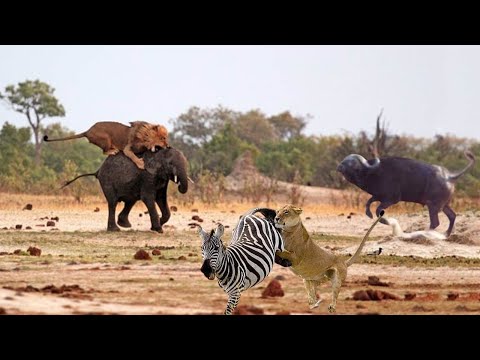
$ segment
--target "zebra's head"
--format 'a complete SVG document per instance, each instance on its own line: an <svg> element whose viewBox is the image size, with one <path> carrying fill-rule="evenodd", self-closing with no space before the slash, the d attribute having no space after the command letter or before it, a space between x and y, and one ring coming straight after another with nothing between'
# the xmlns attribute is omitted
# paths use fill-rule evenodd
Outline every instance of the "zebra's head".
<svg viewBox="0 0 480 360"><path fill-rule="evenodd" d="M210 280L214 280L218 262L223 254L224 250L224 246L221 240L221 236L223 235L224 231L224 225L218 224L217 228L213 230L208 234L198 225L198 232L202 240L202 251L203 263L201 269L202 273Z"/></svg>

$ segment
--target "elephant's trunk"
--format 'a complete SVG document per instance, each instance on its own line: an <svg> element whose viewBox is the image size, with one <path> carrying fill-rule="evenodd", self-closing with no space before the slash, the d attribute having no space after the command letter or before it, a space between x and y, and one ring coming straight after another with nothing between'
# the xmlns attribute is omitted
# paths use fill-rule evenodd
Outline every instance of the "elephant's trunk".
<svg viewBox="0 0 480 360"><path fill-rule="evenodd" d="M182 169L179 169L177 176L178 176L178 191L183 194L185 194L188 190L188 177L186 173L186 170Z"/></svg>

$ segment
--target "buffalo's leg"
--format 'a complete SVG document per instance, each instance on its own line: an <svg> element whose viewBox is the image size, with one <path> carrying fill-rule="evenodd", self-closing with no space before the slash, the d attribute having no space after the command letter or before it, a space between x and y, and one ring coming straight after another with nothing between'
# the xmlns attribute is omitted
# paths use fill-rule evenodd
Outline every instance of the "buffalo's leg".
<svg viewBox="0 0 480 360"><path fill-rule="evenodd" d="M136 201L125 201L125 204L123 209L118 216L118 225L126 228L130 228L131 224L128 219L129 214Z"/></svg>
<svg viewBox="0 0 480 360"><path fill-rule="evenodd" d="M366 206L366 214L369 218L373 218L373 215L370 209L371 204L377 200L374 195L367 201Z"/></svg>
<svg viewBox="0 0 480 360"><path fill-rule="evenodd" d="M117 201L109 200L108 201L108 212L109 210L108 218L107 231L120 231L120 228L116 225L115 220L115 215L117 203Z"/></svg>
<svg viewBox="0 0 480 360"><path fill-rule="evenodd" d="M376 216L379 217L381 212L386 209L392 205L396 204L398 202L391 202L385 201L387 202L381 202L379 206L377 207L376 212ZM387 225L389 225L388 220L383 217L380 219L380 223Z"/></svg>
<svg viewBox="0 0 480 360"><path fill-rule="evenodd" d="M452 232L456 217L456 213L448 206L450 205L445 205L443 209L444 214L445 213L449 220L450 221L449 226L447 230L446 236L449 237L451 233Z"/></svg>
<svg viewBox="0 0 480 360"><path fill-rule="evenodd" d="M160 226L162 226L170 219L171 213L168 205L167 196L167 186L166 186L158 190L156 197L156 202L158 205L162 214L161 218L160 219Z"/></svg>
<svg viewBox="0 0 480 360"><path fill-rule="evenodd" d="M432 230L438 227L440 223L438 214L440 210L440 208L435 204L436 205L431 204L427 204L428 207L430 219L430 229Z"/></svg>

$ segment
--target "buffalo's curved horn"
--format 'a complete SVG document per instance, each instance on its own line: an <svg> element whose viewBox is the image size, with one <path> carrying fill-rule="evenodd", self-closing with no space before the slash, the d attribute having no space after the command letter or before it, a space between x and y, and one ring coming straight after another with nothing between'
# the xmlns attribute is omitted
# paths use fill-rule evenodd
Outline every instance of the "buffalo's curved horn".
<svg viewBox="0 0 480 360"><path fill-rule="evenodd" d="M351 158L355 158L366 167L370 169L374 169L377 168L380 164L380 160L377 156L374 160L374 162L373 164L369 164L367 160L362 156L357 154L351 154L350 156Z"/></svg>

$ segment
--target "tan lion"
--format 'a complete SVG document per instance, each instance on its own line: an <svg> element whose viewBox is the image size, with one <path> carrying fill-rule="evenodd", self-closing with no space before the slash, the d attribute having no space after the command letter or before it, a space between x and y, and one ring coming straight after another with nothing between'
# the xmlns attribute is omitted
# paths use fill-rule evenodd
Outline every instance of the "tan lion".
<svg viewBox="0 0 480 360"><path fill-rule="evenodd" d="M383 216L383 211L367 232L354 255L346 261L341 257L331 252L324 250L312 241L308 232L302 223L300 216L302 209L291 205L286 205L276 212L275 224L277 228L282 229L282 234L286 251L276 253L282 258L290 260L292 264L290 268L294 273L302 278L308 295L308 301L311 309L318 307L322 299L317 300L316 291L318 286L327 280L330 280L332 284L332 301L328 308L329 312L335 312L336 303L340 288L347 275L347 269L358 257L370 233L374 227Z"/></svg>
<svg viewBox="0 0 480 360"><path fill-rule="evenodd" d="M156 125L141 121L130 122L130 127L117 122L106 121L96 123L89 129L82 133L63 138L55 139L49 139L47 134L43 139L48 142L53 141L61 141L85 137L92 143L100 147L105 155L114 155L121 151L135 163L139 169L144 169L144 163L143 159L137 157L134 153L140 153L149 150L153 152L159 149L168 147L167 136L168 136L167 129L161 125Z"/></svg>

